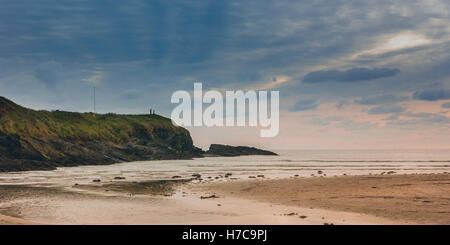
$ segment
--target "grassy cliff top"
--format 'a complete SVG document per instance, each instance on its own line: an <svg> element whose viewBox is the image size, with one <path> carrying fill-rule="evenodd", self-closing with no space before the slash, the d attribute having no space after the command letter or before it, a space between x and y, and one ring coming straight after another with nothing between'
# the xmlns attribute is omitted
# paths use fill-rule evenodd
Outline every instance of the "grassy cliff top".
<svg viewBox="0 0 450 245"><path fill-rule="evenodd" d="M42 110L38 111L23 107L5 98L0 96L0 133L11 134L17 135L23 137L31 137L62 138L76 140L105 140L117 142L124 142L136 135L152 135L156 133L165 134L160 132L169 132L189 134L186 129L173 125L170 119L157 115L134 115L104 114L82 113L59 111L46 111ZM157 135L160 137L165 135Z"/></svg>

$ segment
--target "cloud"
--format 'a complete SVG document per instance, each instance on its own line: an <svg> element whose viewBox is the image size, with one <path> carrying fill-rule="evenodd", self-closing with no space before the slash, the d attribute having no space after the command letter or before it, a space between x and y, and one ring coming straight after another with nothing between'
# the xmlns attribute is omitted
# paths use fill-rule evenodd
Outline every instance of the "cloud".
<svg viewBox="0 0 450 245"><path fill-rule="evenodd" d="M384 120L391 121L395 121L399 119L399 114L397 113L393 114L391 114L391 115L383 119Z"/></svg>
<svg viewBox="0 0 450 245"><path fill-rule="evenodd" d="M95 70L91 72L93 74L81 80L89 84L95 85L99 85L102 81L104 77L104 72L101 70Z"/></svg>
<svg viewBox="0 0 450 245"><path fill-rule="evenodd" d="M341 109L345 106L349 104L350 104L350 102L346 100L340 100L342 101L338 101L336 104L336 108Z"/></svg>
<svg viewBox="0 0 450 245"><path fill-rule="evenodd" d="M417 50L422 49L426 47L426 45L432 44L433 42L425 37L413 32L407 31L409 32L399 33L391 37L385 42L378 46L373 49L364 51L356 56L368 57L373 56L385 57Z"/></svg>
<svg viewBox="0 0 450 245"><path fill-rule="evenodd" d="M450 108L450 102L446 103L445 103L441 105L442 108L446 108L446 109Z"/></svg>
<svg viewBox="0 0 450 245"><path fill-rule="evenodd" d="M390 123L391 125L404 126L411 126L409 125L419 126L423 127L432 124L436 124L445 125L450 123L450 118L447 117L443 115L432 113L415 113L417 114L413 114L405 115L411 119L401 120L391 121Z"/></svg>
<svg viewBox="0 0 450 245"><path fill-rule="evenodd" d="M430 113L426 113L422 112L424 113L408 113L404 115L404 116L412 118L425 118L430 117L436 114Z"/></svg>
<svg viewBox="0 0 450 245"><path fill-rule="evenodd" d="M332 82L340 82L351 83L355 82L372 80L382 78L390 77L394 76L399 73L399 69L379 68L370 69L366 68L354 68L347 70L343 71L335 70L327 70L317 71L311 72L304 76L303 82L309 83Z"/></svg>
<svg viewBox="0 0 450 245"><path fill-rule="evenodd" d="M403 110L386 107L407 99L401 95L409 95L424 88L432 90L431 83L447 84L450 73L450 39L449 18L446 0L417 1L413 7L410 0L386 1L296 1L292 0L266 1L255 0L237 1L134 0L124 4L117 2L67 0L63 2L55 0L46 0L47 4L35 1L4 0L0 12L0 91L12 99L22 99L35 108L42 108L43 104L70 110L86 111L91 109L91 87L98 84L99 110L126 113L138 111L147 112L149 105L170 116L170 97L174 90L192 89L193 80L203 82L206 88L242 89L247 88L280 89L280 107L286 110L313 110L319 124L328 122L325 118L333 113L345 115L355 113L354 102L365 105L374 113ZM348 115L347 128L367 128L372 131L374 124L358 124L355 117ZM57 65L34 69L41 63L53 60L61 64L63 71L59 71ZM407 106L412 111L419 111L414 102ZM47 90L58 86L58 94ZM448 100L434 103L438 107ZM297 101L314 97L318 100ZM421 118L407 118L417 122ZM359 138L370 138L366 133ZM182 82L188 76L192 81ZM400 114L390 113L381 117ZM392 94L391 98L380 94ZM329 123L336 127L340 123ZM329 133L324 126L323 131Z"/></svg>
<svg viewBox="0 0 450 245"><path fill-rule="evenodd" d="M394 113L390 116L383 119L388 121L388 125L393 125L400 126L404 128L408 126L416 126L423 127L432 124L446 125L446 124L450 123L450 118L440 114L436 113L421 112L419 113L403 113L405 114L398 113ZM402 119L398 118L402 115Z"/></svg>
<svg viewBox="0 0 450 245"><path fill-rule="evenodd" d="M309 99L307 100L303 100L297 101L295 105L290 108L290 111L304 111L316 109L318 105L316 102L316 100Z"/></svg>
<svg viewBox="0 0 450 245"><path fill-rule="evenodd" d="M404 109L406 108L399 106L383 105L379 105L370 109L368 112L370 114L383 114L396 113L400 113L406 110Z"/></svg>
<svg viewBox="0 0 450 245"><path fill-rule="evenodd" d="M139 96L139 91L135 90L127 90L123 92L122 91L121 97L122 99L127 100L133 100L138 98Z"/></svg>
<svg viewBox="0 0 450 245"><path fill-rule="evenodd" d="M412 97L417 100L432 101L445 100L450 99L450 90L441 89L439 90L432 90L416 91L413 95Z"/></svg>
<svg viewBox="0 0 450 245"><path fill-rule="evenodd" d="M391 104L403 101L409 100L409 96L401 96L393 94L382 94L384 95L369 96L354 100L355 103L364 105L368 105L387 104Z"/></svg>
<svg viewBox="0 0 450 245"><path fill-rule="evenodd" d="M50 61L42 63L35 67L34 71L34 75L37 81L38 81L46 86L49 90L53 90L56 88L57 84L62 78L62 65L59 63L55 61Z"/></svg>

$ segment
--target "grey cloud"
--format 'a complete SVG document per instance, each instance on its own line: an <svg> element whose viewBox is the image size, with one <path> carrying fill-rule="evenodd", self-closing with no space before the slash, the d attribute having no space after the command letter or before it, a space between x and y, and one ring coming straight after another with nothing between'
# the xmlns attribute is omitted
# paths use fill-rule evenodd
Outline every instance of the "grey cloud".
<svg viewBox="0 0 450 245"><path fill-rule="evenodd" d="M449 122L449 118L446 117L446 116L434 113L428 113L424 112L422 113L411 113L405 114L406 117L415 118L417 118L423 120L427 122L434 122L439 123L444 122Z"/></svg>
<svg viewBox="0 0 450 245"><path fill-rule="evenodd" d="M294 106L289 109L292 111L304 111L316 109L318 105L316 102L316 100L299 100Z"/></svg>
<svg viewBox="0 0 450 245"><path fill-rule="evenodd" d="M445 103L440 106L443 108L447 108L445 109L450 108L450 102L446 103Z"/></svg>
<svg viewBox="0 0 450 245"><path fill-rule="evenodd" d="M399 117L399 115L397 112L396 114L392 114L389 116L383 119L384 120L390 121L394 121L399 119L398 115Z"/></svg>
<svg viewBox="0 0 450 245"><path fill-rule="evenodd" d="M336 105L336 106L338 109L342 109L344 106L349 104L349 102L345 100L343 100L339 101Z"/></svg>
<svg viewBox="0 0 450 245"><path fill-rule="evenodd" d="M222 1L216 4L209 1L156 1L135 0L128 4L87 1L44 1L47 3L6 0L0 9L0 32L4 34L0 43L0 67L4 68L0 73L0 77L18 74L45 60L55 60L62 63L65 70L73 70L72 74L61 73L68 80L61 93L53 93L26 90L27 86L23 86L20 96L36 102L42 102L44 98L57 96L75 98L67 104L82 111L86 88L90 86L79 81L87 76L79 78L80 69L91 69L97 66L104 67L108 75L107 81L100 86L111 93L102 96L112 111L126 101L117 100L123 90L134 89L141 91L149 86L161 86L165 91L138 98L148 104L156 104L170 113L170 95L175 90L192 88L192 83L179 83L187 77L193 77L211 87L226 87L235 85L240 89L280 75L297 78L297 82L290 83L281 92L290 92L297 99L305 95L323 98L336 103L343 100L351 101L387 91L403 93L417 91L424 87L429 88L429 81L439 82L450 73L449 44L432 45L423 50L407 49L377 57L363 64L347 59L362 51L371 49L384 37L410 30L439 44L449 31L441 26L448 23L448 13L436 13L435 8L412 8L409 0L393 1L275 1ZM353 79L318 86L314 83L301 83L300 75L314 70L309 67L329 66L328 71L337 70L341 80L352 74ZM387 73L373 74L376 67L400 68L402 73L388 79L380 79L373 83L356 82L376 77ZM58 85L58 75L38 70L39 81L50 87ZM409 8L407 17L392 10ZM302 110L315 108L317 104L298 106ZM344 70L353 67L368 67L357 74L357 70ZM353 81L351 89L341 83ZM37 37L23 40L22 36ZM61 4L67 10L60 12ZM126 94L123 99L134 97ZM132 107L144 107L143 103ZM388 69L392 74L397 69ZM341 67L332 64L346 65Z"/></svg>
<svg viewBox="0 0 450 245"><path fill-rule="evenodd" d="M450 90L441 89L439 90L435 89L437 90L431 90L417 91L413 94L413 98L417 100L432 101L443 100L450 99Z"/></svg>
<svg viewBox="0 0 450 245"><path fill-rule="evenodd" d="M314 125L318 125L325 126L330 125L330 123L336 122L340 122L344 121L344 118L338 117L323 117L325 118L317 117L313 117L312 119L308 121L308 123Z"/></svg>
<svg viewBox="0 0 450 245"><path fill-rule="evenodd" d="M450 123L450 118L447 117L442 115L429 113L429 114L423 117L415 117L411 119L393 121L389 123L390 125L399 126L422 126L420 127L426 126L432 124L436 124L445 125Z"/></svg>
<svg viewBox="0 0 450 245"><path fill-rule="evenodd" d="M332 82L342 82L351 83L355 82L372 80L382 78L390 77L394 76L399 73L399 69L379 68L375 68L371 69L367 68L353 68L348 70L343 71L335 70L327 70L317 71L311 72L304 76L303 82L309 83Z"/></svg>
<svg viewBox="0 0 450 245"><path fill-rule="evenodd" d="M410 98L407 96L401 96L393 94L387 94L383 95L380 95L365 97L358 99L357 98L354 102L358 104L367 105L373 105L382 104L395 103L408 100Z"/></svg>
<svg viewBox="0 0 450 245"><path fill-rule="evenodd" d="M400 106L382 105L371 108L368 112L370 114L383 114L396 113L400 113L406 110L405 109L405 108Z"/></svg>
<svg viewBox="0 0 450 245"><path fill-rule="evenodd" d="M408 113L404 115L404 116L412 118L426 118L431 117L436 114L430 113Z"/></svg>

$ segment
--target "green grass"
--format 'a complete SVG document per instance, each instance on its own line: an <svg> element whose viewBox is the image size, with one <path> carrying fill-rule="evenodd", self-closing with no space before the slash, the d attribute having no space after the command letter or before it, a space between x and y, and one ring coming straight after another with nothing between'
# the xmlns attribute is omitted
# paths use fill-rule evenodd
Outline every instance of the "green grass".
<svg viewBox="0 0 450 245"><path fill-rule="evenodd" d="M22 107L4 98L0 97L0 132L18 135L24 137L53 137L76 140L106 140L116 142L127 142L133 135L146 133L153 134L155 129L161 129L174 132L189 134L184 128L173 125L170 119L157 115L122 115L110 113L106 114L80 113L61 111L37 111Z"/></svg>

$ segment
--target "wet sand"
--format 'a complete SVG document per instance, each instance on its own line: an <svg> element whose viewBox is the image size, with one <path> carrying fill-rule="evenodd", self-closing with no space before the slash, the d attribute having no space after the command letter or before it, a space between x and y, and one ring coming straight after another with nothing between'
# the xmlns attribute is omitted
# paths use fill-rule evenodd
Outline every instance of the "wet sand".
<svg viewBox="0 0 450 245"><path fill-rule="evenodd" d="M2 215L0 213L0 225L38 225L38 223L18 218Z"/></svg>
<svg viewBox="0 0 450 245"><path fill-rule="evenodd" d="M274 179L261 179L232 180L225 178L214 180L210 183L201 183L197 180L185 179L145 181L132 181L122 180L66 186L0 185L0 224L186 224L365 224L449 224L450 174L422 174L420 175L387 175Z"/></svg>
<svg viewBox="0 0 450 245"><path fill-rule="evenodd" d="M304 178L296 178L273 180L263 180L241 181L230 183L215 183L201 187L207 191L213 192L218 195L249 199L272 204L300 207L309 207L330 210L343 211L371 215L378 217L386 218L399 223L406 222L420 224L450 224L450 174L412 174L410 175L375 175Z"/></svg>

